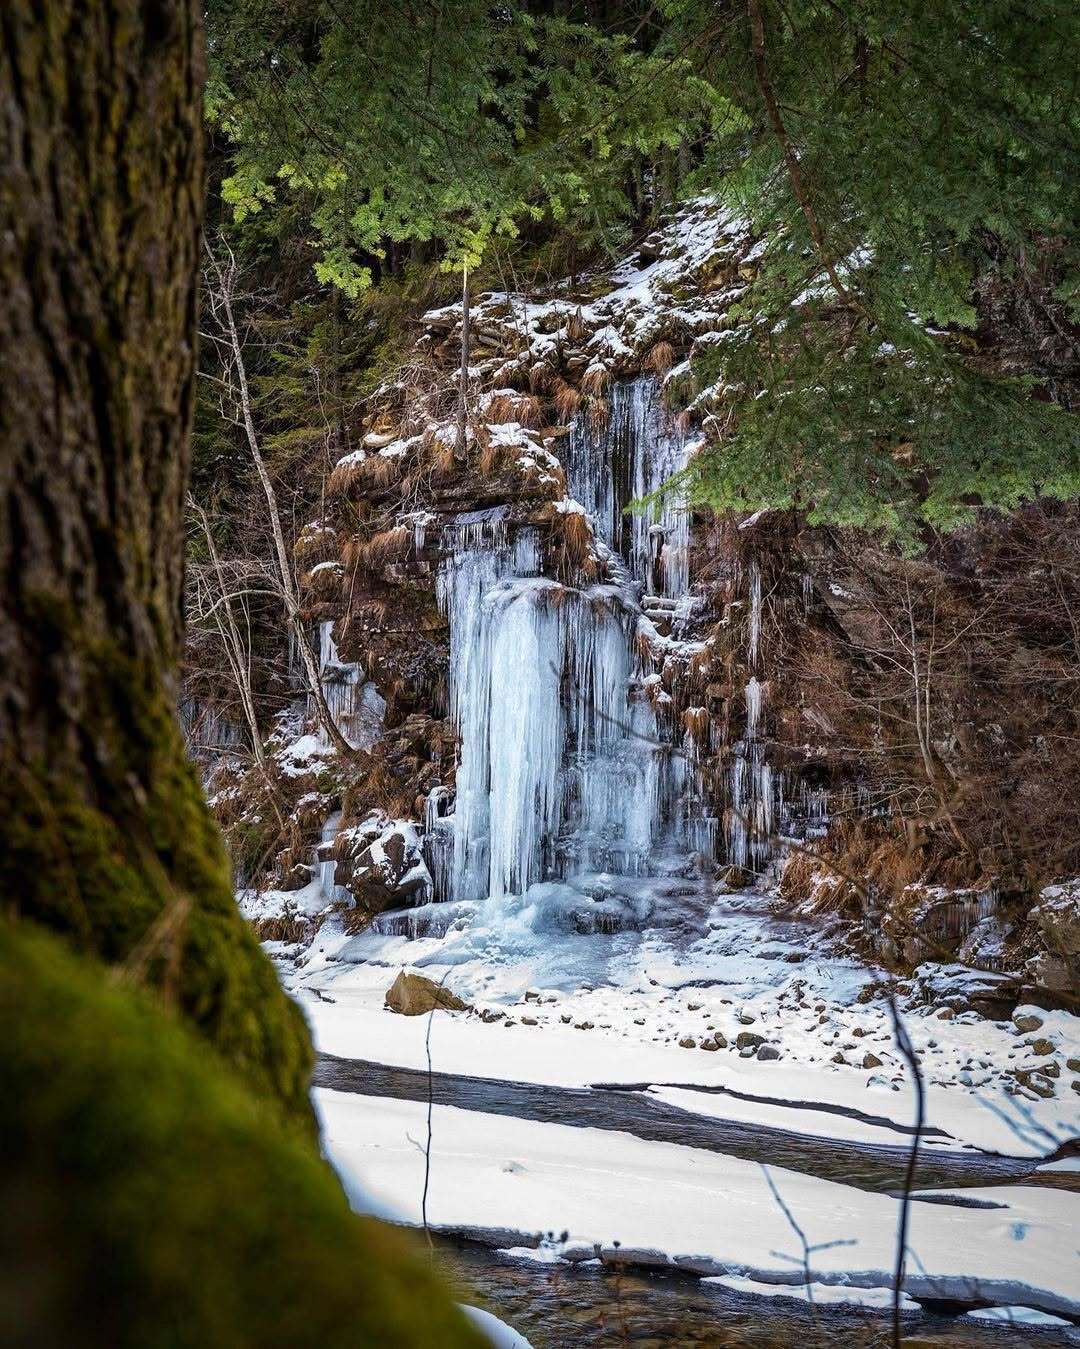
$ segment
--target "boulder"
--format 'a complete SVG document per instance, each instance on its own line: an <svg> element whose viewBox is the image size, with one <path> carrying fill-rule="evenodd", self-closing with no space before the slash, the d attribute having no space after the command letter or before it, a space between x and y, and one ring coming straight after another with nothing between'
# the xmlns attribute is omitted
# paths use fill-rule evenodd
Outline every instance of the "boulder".
<svg viewBox="0 0 1080 1349"><path fill-rule="evenodd" d="M409 821L394 820L375 812L359 824L340 833L332 845L325 845L337 859L335 882L351 891L361 912L371 915L421 902L430 896L432 887L431 877L423 860L417 827Z"/></svg>
<svg viewBox="0 0 1080 1349"><path fill-rule="evenodd" d="M997 898L993 891L958 889L916 883L907 886L886 908L880 921L868 934L877 955L889 964L914 965L927 961L965 960L959 952L968 945L979 964L985 948L987 965L997 969L1003 930L996 921Z"/></svg>
<svg viewBox="0 0 1080 1349"><path fill-rule="evenodd" d="M1054 994L1072 995L1080 989L1080 877L1065 883L1046 887L1041 892L1039 901L1030 912L1029 919L1041 948L1026 964L1026 973L1033 984Z"/></svg>
<svg viewBox="0 0 1080 1349"><path fill-rule="evenodd" d="M756 1048L764 1043L764 1036L755 1032L747 1031L741 1031L736 1037L736 1047L741 1050L748 1048Z"/></svg>
<svg viewBox="0 0 1080 1349"><path fill-rule="evenodd" d="M411 971L401 970L385 996L385 1005L388 1010L407 1016L422 1015L437 1009L452 1011L468 1010L469 1005L445 988L426 977Z"/></svg>
<svg viewBox="0 0 1080 1349"><path fill-rule="evenodd" d="M939 965L928 961L914 971L914 993L926 1004L932 1006L947 1006L958 1012L974 1010L991 1019L1007 1019L1015 1007L1020 994L1019 976L974 970L958 964Z"/></svg>

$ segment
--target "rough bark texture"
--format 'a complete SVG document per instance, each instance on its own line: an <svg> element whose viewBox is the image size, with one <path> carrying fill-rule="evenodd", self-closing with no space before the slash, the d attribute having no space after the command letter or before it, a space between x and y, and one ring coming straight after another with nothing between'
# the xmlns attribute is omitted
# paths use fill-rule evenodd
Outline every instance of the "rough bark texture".
<svg viewBox="0 0 1080 1349"><path fill-rule="evenodd" d="M281 994L271 968L235 911L226 860L184 752L173 710L173 679L182 634L183 508L193 396L201 196L201 42L198 0L8 0L0 9L0 430L0 900L8 910L47 923L134 978L155 982L254 1083L305 1118L310 1049L300 1016Z"/></svg>

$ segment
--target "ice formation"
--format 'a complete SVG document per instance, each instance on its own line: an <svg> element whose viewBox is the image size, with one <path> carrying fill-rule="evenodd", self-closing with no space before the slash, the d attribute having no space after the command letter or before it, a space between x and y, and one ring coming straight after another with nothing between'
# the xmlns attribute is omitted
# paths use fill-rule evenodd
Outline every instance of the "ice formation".
<svg viewBox="0 0 1080 1349"><path fill-rule="evenodd" d="M689 588L687 516L667 503L656 517L624 514L627 506L657 490L681 466L684 446L661 406L655 381L641 379L615 386L611 421L599 431L581 419L569 437L567 468L571 492L587 513L608 564L607 582L574 588L542 575L542 548L535 529L513 529L500 509L462 515L445 534L438 595L450 622L450 701L461 744L453 813L447 815L445 791L428 803L426 856L438 899L475 900L521 895L536 884L595 874L639 878L670 868L672 852L691 867L693 852L715 836L694 802L693 772L647 696L651 672L637 642L642 589L659 603L679 601Z"/></svg>

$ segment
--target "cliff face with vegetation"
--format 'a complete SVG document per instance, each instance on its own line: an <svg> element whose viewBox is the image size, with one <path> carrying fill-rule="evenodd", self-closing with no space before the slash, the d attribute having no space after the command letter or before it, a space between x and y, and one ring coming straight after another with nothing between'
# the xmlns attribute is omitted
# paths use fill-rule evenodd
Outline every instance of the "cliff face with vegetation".
<svg viewBox="0 0 1080 1349"><path fill-rule="evenodd" d="M861 530L813 522L793 508L718 513L687 501L685 465L721 451L731 396L714 363L741 323L740 303L754 283L764 247L747 223L707 198L686 205L615 263L521 291L479 291L471 299L465 439L458 432L461 303L415 309L377 383L353 405L332 453L317 452L294 478L309 505L295 532L296 572L330 704L356 753L337 755L289 696L286 652L278 689L263 683L263 707L280 701L265 772L245 771L239 758L214 762L215 799L249 896L244 902L264 938L308 942L331 903L357 928L381 911L447 897L431 841L454 804L459 749L444 565L468 541L536 538L545 576L577 593L618 581L620 561L599 532L601 479L626 503L676 474L665 491L617 524L625 558L639 546L645 579L636 624L641 689L662 739L693 772L703 861L732 883L777 884L788 902L843 913L857 942L898 968L958 958L1041 985L1050 998L1075 987L1075 959L1034 912L1042 888L1080 872L1074 795L1080 577L1073 560L1080 527L1075 507L1050 501L976 518L961 530L894 543ZM635 457L635 437L668 447L667 473L653 482ZM1010 328L988 308L986 351L1009 348ZM230 683L218 681L210 705L236 717ZM273 629L254 656L272 669ZM1062 398L1074 396L1071 366L1058 373Z"/></svg>

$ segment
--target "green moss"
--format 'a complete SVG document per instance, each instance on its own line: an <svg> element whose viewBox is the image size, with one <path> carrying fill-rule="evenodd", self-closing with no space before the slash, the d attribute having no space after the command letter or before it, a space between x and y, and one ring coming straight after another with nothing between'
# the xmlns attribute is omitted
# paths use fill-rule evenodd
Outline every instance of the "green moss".
<svg viewBox="0 0 1080 1349"><path fill-rule="evenodd" d="M76 738L61 724L56 741L35 764L0 755L0 893L6 908L64 933L77 948L124 967L130 979L157 986L257 1091L279 1100L288 1114L314 1128L306 1093L313 1055L302 1016L281 990L274 971L235 906L228 861L157 674L112 648L79 640L78 625L67 619L62 641L84 674L83 708L92 710L92 725L78 724Z"/></svg>
<svg viewBox="0 0 1080 1349"><path fill-rule="evenodd" d="M283 1129L276 1110L267 1111L146 993L118 988L98 962L74 955L60 940L28 923L0 920L0 1148L0 1208L0 1311L5 1343L150 1349L242 1345L454 1348L480 1343L400 1234L349 1212L336 1179L307 1143Z"/></svg>

